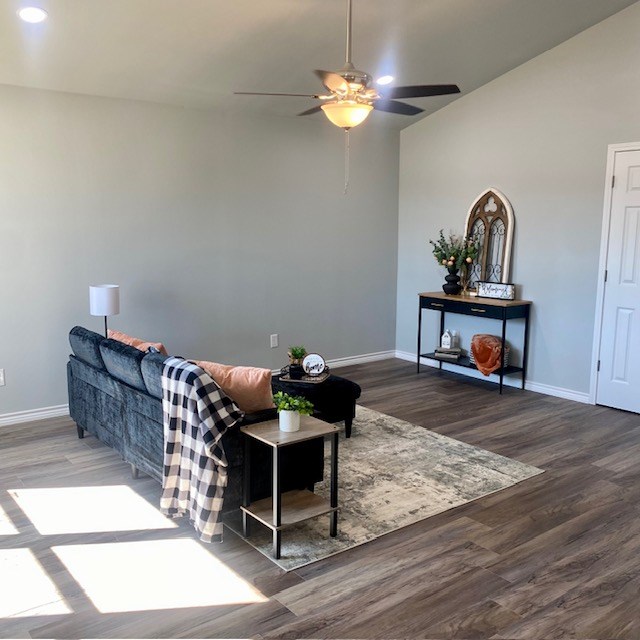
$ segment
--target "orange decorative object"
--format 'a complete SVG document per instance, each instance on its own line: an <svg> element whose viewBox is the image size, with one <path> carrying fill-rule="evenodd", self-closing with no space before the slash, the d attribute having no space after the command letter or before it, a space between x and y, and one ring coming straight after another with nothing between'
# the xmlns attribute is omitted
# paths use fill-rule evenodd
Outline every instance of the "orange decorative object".
<svg viewBox="0 0 640 640"><path fill-rule="evenodd" d="M485 334L477 334L472 337L471 348L477 369L486 376L499 369L502 365L502 344L500 339L496 336Z"/></svg>

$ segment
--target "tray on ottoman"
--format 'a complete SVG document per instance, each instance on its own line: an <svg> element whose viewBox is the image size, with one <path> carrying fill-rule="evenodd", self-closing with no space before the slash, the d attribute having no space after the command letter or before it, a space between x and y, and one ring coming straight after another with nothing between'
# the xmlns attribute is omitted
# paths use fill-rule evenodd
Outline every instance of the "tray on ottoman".
<svg viewBox="0 0 640 640"><path fill-rule="evenodd" d="M313 375L303 374L302 378L296 379L289 377L289 366L287 365L281 369L280 380L290 382L300 382L308 384L318 384L323 382L328 379L331 374L329 368L327 367L324 372L319 375Z"/></svg>

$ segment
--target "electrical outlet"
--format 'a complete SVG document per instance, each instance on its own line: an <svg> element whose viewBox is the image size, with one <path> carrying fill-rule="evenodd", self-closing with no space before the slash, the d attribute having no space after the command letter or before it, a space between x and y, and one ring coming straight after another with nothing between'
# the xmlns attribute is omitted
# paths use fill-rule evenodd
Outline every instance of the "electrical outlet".
<svg viewBox="0 0 640 640"><path fill-rule="evenodd" d="M4 369L0 369L0 386L5 386L5 373Z"/></svg>
<svg viewBox="0 0 640 640"><path fill-rule="evenodd" d="M279 338L278 334L271 334L270 337L270 347L273 348L277 348L279 343Z"/></svg>

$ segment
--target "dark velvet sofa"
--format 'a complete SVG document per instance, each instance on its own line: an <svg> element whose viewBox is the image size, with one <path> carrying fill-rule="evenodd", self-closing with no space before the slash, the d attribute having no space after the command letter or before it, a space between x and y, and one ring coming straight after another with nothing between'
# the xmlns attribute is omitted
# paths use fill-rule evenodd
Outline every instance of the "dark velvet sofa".
<svg viewBox="0 0 640 640"><path fill-rule="evenodd" d="M77 425L78 435L81 439L86 431L117 451L135 470L139 470L161 481L163 464L163 422L161 377L165 356L156 352L146 353L81 327L74 327L68 335L72 350L67 367L70 415ZM311 487L323 477L323 444L320 439L284 448L282 454L282 490ZM244 445L239 426L276 418L275 409L258 413L246 414L241 424L236 425L223 436L222 441L229 464L229 481L225 493L224 512L240 507L242 496ZM270 450L251 439L251 501L270 496L272 479Z"/></svg>

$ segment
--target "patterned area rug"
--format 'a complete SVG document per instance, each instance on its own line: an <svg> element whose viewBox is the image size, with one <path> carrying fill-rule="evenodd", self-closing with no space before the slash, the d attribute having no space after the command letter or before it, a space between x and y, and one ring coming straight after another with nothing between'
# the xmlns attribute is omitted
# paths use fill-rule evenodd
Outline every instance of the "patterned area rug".
<svg viewBox="0 0 640 640"><path fill-rule="evenodd" d="M352 436L348 441L341 436L339 450L339 504L338 537L329 538L329 516L323 516L284 530L282 536L282 558L276 561L271 554L271 531L254 521L248 542L282 568L289 571L365 543L385 534L447 510L509 487L544 472L539 469L435 433L426 429L358 405ZM327 441L325 482L316 485L316 494L329 497L329 445ZM237 532L241 532L239 513L234 513L224 523Z"/></svg>

